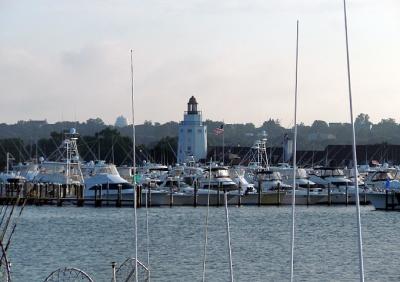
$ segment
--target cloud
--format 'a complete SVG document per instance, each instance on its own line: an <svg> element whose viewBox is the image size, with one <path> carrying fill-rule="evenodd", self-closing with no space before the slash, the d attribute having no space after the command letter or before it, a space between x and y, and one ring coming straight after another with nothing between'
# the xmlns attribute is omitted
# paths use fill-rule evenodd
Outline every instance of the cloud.
<svg viewBox="0 0 400 282"><path fill-rule="evenodd" d="M4 107L0 113L1 121L12 122L22 119L74 119L75 114L81 120L98 116L112 124L118 115L130 116L130 73L129 50L134 47L135 89L138 121L150 120L162 122L181 119L189 97L196 94L205 118L223 119L227 122L250 122L259 123L272 116L290 124L292 117L293 99L295 20L300 17L299 119L308 123L315 119L347 121L346 75L342 2L326 0L240 1L212 1L208 0L176 1L147 1L103 1L98 5L91 1L67 1L60 4L50 1L35 5L24 2L5 5L7 12L0 11L0 38L4 44L0 47L0 90ZM369 113L373 120L388 116L398 118L398 111L394 103L399 87L396 70L400 60L398 53L400 43L397 35L400 25L398 4L395 0L371 1L354 0L348 3L350 22L349 28L354 96L357 110ZM377 100L378 93L385 96Z"/></svg>
<svg viewBox="0 0 400 282"><path fill-rule="evenodd" d="M118 52L118 45L105 44L96 46L88 46L76 51L65 51L57 56L45 56L35 52L24 49L0 49L0 92L4 94L4 103L9 106L2 112L3 120L12 121L25 118L57 120L62 116L66 119L74 119L75 112L79 113L78 118L85 119L95 116L100 116L111 122L115 116L126 110L125 103L118 101L125 89L128 83L123 83L123 79L128 77L128 69L122 70L121 65L113 55L114 50ZM120 73L125 73L124 78Z"/></svg>

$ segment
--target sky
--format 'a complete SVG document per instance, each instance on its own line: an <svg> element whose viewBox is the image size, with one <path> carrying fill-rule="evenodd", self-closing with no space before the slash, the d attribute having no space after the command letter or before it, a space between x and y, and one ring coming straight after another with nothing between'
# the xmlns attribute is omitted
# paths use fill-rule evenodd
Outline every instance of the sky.
<svg viewBox="0 0 400 282"><path fill-rule="evenodd" d="M19 120L46 119L50 122L69 120L85 121L89 118L101 117L106 123L113 124L117 116L122 115L131 120L131 98L130 49L133 49L135 104L135 124L149 120L154 122L181 121L189 98L193 95L197 98L204 119L222 120L229 124L251 122L257 125L270 118L279 119L284 126L293 126L294 99L296 20L300 21L299 38L298 120L308 125L317 119L333 122L348 122L350 118L347 80L343 4L342 0L184 0L145 0L68 0L63 1L45 0L0 0L0 91L1 99L0 122L13 123ZM347 6L353 101L355 114L368 113L374 123L390 116L400 122L400 54L400 0L347 0Z"/></svg>

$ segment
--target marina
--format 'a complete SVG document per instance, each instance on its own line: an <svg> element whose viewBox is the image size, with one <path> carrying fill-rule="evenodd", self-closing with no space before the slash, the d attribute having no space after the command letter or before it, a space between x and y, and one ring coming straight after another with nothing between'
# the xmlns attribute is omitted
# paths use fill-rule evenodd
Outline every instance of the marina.
<svg viewBox="0 0 400 282"><path fill-rule="evenodd" d="M81 159L77 144L80 136L73 127L65 134L65 138L55 153L56 158L48 160L43 158L13 165L11 156L7 152L7 170L0 174L0 203L13 203L18 199L28 204L61 206L66 205L74 205L80 207L87 205L98 207L105 206L134 206L136 196L136 207L177 206L223 206L225 193L228 205L238 206L245 205L292 205L292 196L295 190L296 205L352 205L356 203L356 196L359 195L359 202L364 205L371 204L377 209L390 210L400 209L397 200L400 196L400 171L399 166L375 163L371 166L365 165L359 166L360 172L357 178L353 178L354 169L345 167L293 167L288 163L272 163L269 159L265 138L255 141L255 145L251 148L247 158L237 165L228 165L210 160L207 164L196 161L194 156L186 156L187 162L170 165L157 164L145 161L135 168L130 166L119 166L99 160L85 161ZM189 100L196 103L193 97ZM189 108L194 109L189 102Z"/></svg>
<svg viewBox="0 0 400 282"><path fill-rule="evenodd" d="M267 147L268 140L264 132L261 139L255 141L253 146L238 165L225 165L224 159L217 161L205 161L206 151L203 147L207 147L205 136L206 127L202 125L201 116L196 99L192 96L189 100L184 122L180 131L192 134L200 127L199 133L194 134L200 136L201 150L197 152L195 143L182 145L178 148L182 153L179 157L183 162L171 164L161 164L143 160L142 164L135 167L124 165L119 166L102 160L82 160L78 148L79 134L74 127L63 133L64 139L56 150L46 159L42 157L22 163L13 164L14 157L7 152L6 157L7 161L6 170L0 174L0 203L13 203L18 199L27 204L60 206L73 205L80 207L87 205L98 207L105 206L155 207L160 206L223 206L225 194L228 205L238 206L245 205L291 205L294 195L296 205L352 205L357 203L357 196L362 205L371 204L380 210L399 210L398 199L400 195L400 167L395 165L374 163L370 165L356 166L360 173L354 178L354 168L327 166L301 167L291 165L287 163L272 163ZM290 161L289 142L287 138L283 145L286 159ZM195 138L190 138L185 134L179 138L193 143ZM131 157L136 158L135 145ZM182 147L191 149L183 153ZM219 132L224 133L221 127Z"/></svg>
<svg viewBox="0 0 400 282"><path fill-rule="evenodd" d="M0 203L5 204L14 202L18 200L33 205L48 205L57 206L70 205L81 207L85 205L99 207L104 206L125 207L133 207L133 192L127 193L122 193L122 185L112 192L98 184L94 190L93 196L85 198L83 194L84 186L71 187L68 189L58 184L6 184L2 183L0 186ZM196 188L191 188L188 193L170 191L171 189L160 191L148 189L144 190L139 185L137 188L137 196L138 208L146 206L146 197L148 207L159 207L190 206L194 207L207 205L206 201L207 193L204 191L198 192ZM291 205L289 198L292 192L283 190L278 186L276 190L272 190L268 192L242 194L240 190L234 191L228 194L228 204L239 207L245 205L268 206ZM297 205L345 205L354 204L354 200L350 200L353 195L347 193L334 194L330 188L325 191L309 187L302 190L305 193L297 193ZM387 190L383 192L360 192L360 203L364 205L371 203L369 198L382 198L386 206L381 205L376 209L384 209L388 210L397 209L399 192L392 190ZM218 188L210 195L211 199L210 206L222 206L224 189Z"/></svg>
<svg viewBox="0 0 400 282"><path fill-rule="evenodd" d="M59 31L60 38L44 33L45 38L55 38L42 45L28 39L29 50L19 46L24 38L12 39L12 27L5 34L11 44L0 48L0 72L6 69L5 85L14 110L10 112L10 104L3 107L0 129L0 282L61 282L242 281L398 281L400 188L400 124L387 116L392 105L379 103L376 93L387 96L387 88L396 93L396 88L367 71L380 68L383 78L387 68L377 66L384 56L368 67L372 38L384 39L371 28L360 27L368 9L374 13L382 6L389 7L395 4L365 5L352 4L355 35L349 36L346 0L340 0L338 7L321 2L318 7L310 4L232 3L189 3L178 5L133 2L118 4L118 10L106 3L79 7L87 22L82 22L76 15L77 4L61 5L55 14L60 23L67 14L73 32L65 32L66 24L50 29L56 23L38 21L50 32ZM26 117L45 115L45 120L19 120L14 124L3 123L15 115ZM108 119L118 111L114 126L98 117L81 122L84 116L96 114ZM373 119L382 118L380 122L373 123L368 114L355 112L355 107L372 110ZM299 119L312 120L315 115L340 121L331 123L316 118L310 126ZM61 115L61 122L47 123L47 116ZM73 121L64 120L63 111L74 115ZM53 12L40 4L40 15ZM16 12L22 7L6 4L8 10ZM368 30L368 43L362 41L363 30ZM358 94L357 103L353 105L353 87ZM351 60L354 56L355 67L353 84ZM349 37L356 41L354 49L349 47ZM32 17L17 16L28 24ZM166 121L163 125L148 118ZM248 118L263 124L247 123ZM184 117L176 122L178 111ZM87 23L94 25L88 33ZM129 120L121 114L129 112ZM373 93L374 102L367 97ZM50 50L46 45L59 47ZM241 123L232 123L237 117Z"/></svg>

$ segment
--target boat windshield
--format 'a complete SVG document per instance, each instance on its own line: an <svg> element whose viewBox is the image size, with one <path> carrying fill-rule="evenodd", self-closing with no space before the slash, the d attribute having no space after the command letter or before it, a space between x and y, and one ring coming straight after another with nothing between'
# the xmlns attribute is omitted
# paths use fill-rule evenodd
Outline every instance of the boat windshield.
<svg viewBox="0 0 400 282"><path fill-rule="evenodd" d="M343 170L339 169L325 169L327 170L322 170L320 174L321 174L322 177L337 176L344 176L344 174Z"/></svg>
<svg viewBox="0 0 400 282"><path fill-rule="evenodd" d="M78 164L72 162L69 166L69 172L67 169L67 165L64 163L53 162L49 162L47 163L43 163L40 167L40 173L43 174L58 174L65 175L66 177L67 173L70 177L70 178L75 179L75 178L80 179L80 176L81 170Z"/></svg>
<svg viewBox="0 0 400 282"><path fill-rule="evenodd" d="M268 172L263 172L259 174L259 177L264 180L269 181L282 180L281 174L279 172L273 171L266 171Z"/></svg>
<svg viewBox="0 0 400 282"><path fill-rule="evenodd" d="M305 169L297 169L296 174L296 178L300 179L304 179L307 178L307 173Z"/></svg>
<svg viewBox="0 0 400 282"><path fill-rule="evenodd" d="M279 172L274 172L270 174L267 174L267 178L265 179L270 180L282 180L281 176Z"/></svg>
<svg viewBox="0 0 400 282"><path fill-rule="evenodd" d="M229 177L229 173L228 170L224 169L219 169L214 171L213 172L213 177L218 178L224 178Z"/></svg>
<svg viewBox="0 0 400 282"><path fill-rule="evenodd" d="M185 167L184 170L184 174L189 175L202 175L204 171L202 168L196 167Z"/></svg>
<svg viewBox="0 0 400 282"><path fill-rule="evenodd" d="M55 163L48 163L42 164L40 168L40 172L43 173L51 174L56 173L65 174L67 169L66 168L66 164L64 163L59 163L53 162Z"/></svg>
<svg viewBox="0 0 400 282"><path fill-rule="evenodd" d="M37 171L38 169L38 165L36 164L28 163L26 164L19 164L15 166L13 166L13 170L17 171L21 173L27 173L33 171Z"/></svg>
<svg viewBox="0 0 400 282"><path fill-rule="evenodd" d="M381 181L392 180L394 179L394 175L390 172L378 172L372 177L372 181Z"/></svg>
<svg viewBox="0 0 400 282"><path fill-rule="evenodd" d="M94 170L94 174L106 174L115 175L119 175L119 174L115 166L116 165L108 165L104 166L96 166Z"/></svg>

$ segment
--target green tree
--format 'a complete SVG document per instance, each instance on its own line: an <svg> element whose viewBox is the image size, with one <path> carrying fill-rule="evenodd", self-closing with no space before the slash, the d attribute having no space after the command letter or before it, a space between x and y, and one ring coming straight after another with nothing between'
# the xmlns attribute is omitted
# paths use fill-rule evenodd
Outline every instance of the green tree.
<svg viewBox="0 0 400 282"><path fill-rule="evenodd" d="M315 120L312 125L311 127L311 131L315 133L328 133L329 131L329 126L325 121L319 120Z"/></svg>

